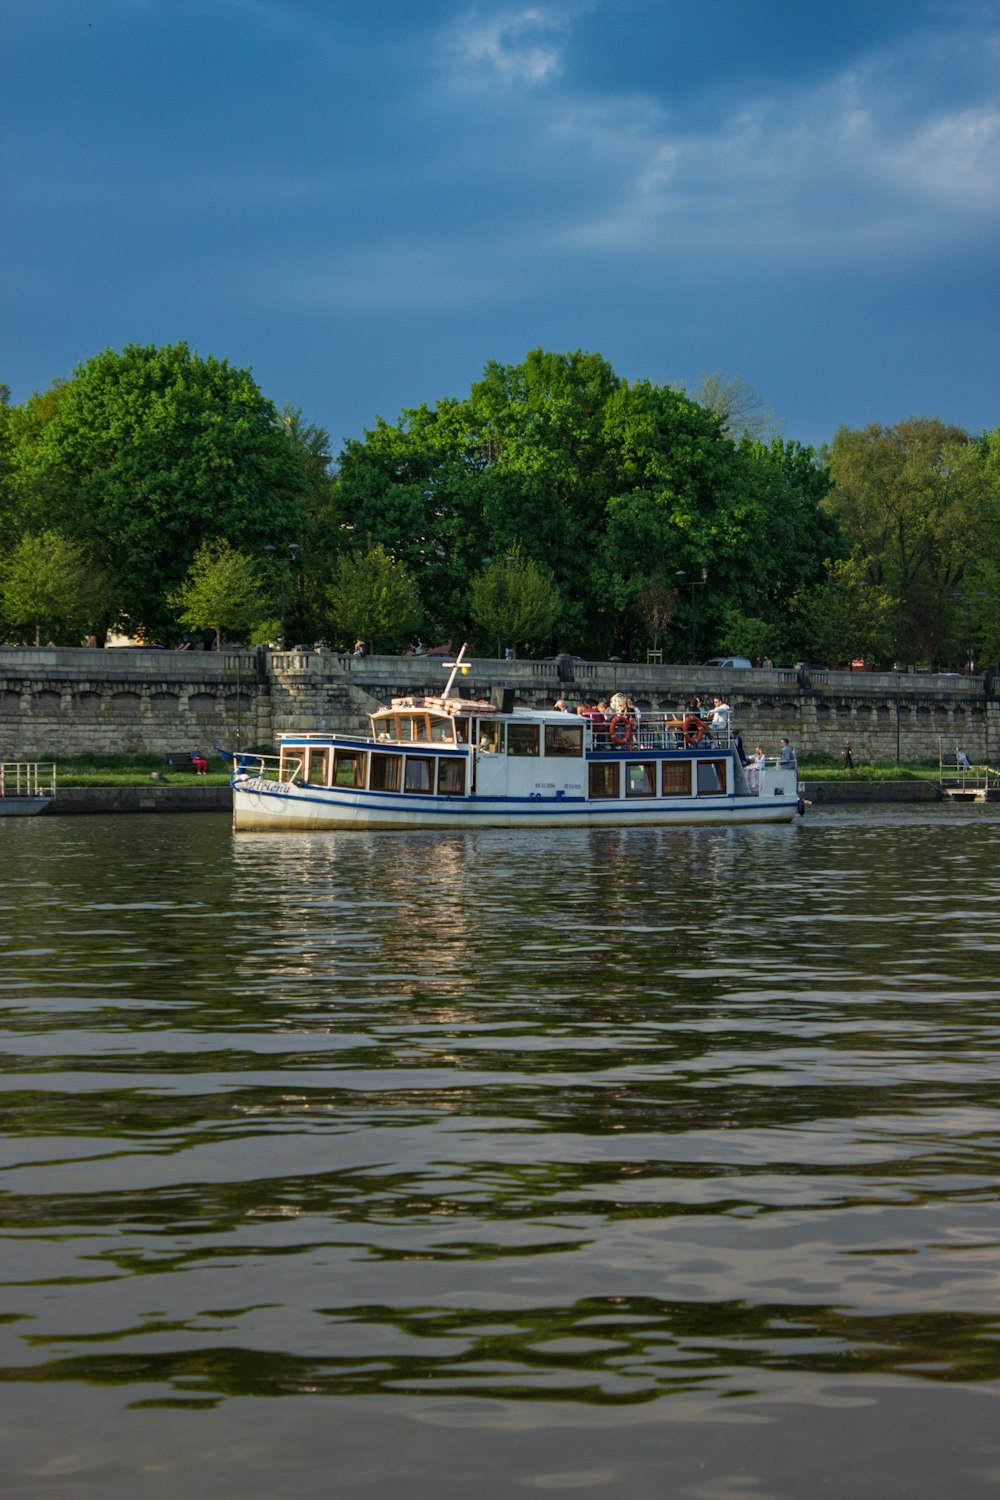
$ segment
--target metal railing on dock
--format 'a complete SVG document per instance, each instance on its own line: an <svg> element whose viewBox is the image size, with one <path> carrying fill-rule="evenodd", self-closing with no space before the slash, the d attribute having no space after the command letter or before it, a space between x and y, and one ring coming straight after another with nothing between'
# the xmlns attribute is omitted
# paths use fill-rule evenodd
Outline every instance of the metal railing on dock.
<svg viewBox="0 0 1000 1500"><path fill-rule="evenodd" d="M0 797L37 799L54 797L56 792L56 763L0 761Z"/></svg>
<svg viewBox="0 0 1000 1500"><path fill-rule="evenodd" d="M974 765L961 750L949 757L939 751L939 789L944 796L952 800L979 801L1000 800L1000 770L986 765Z"/></svg>

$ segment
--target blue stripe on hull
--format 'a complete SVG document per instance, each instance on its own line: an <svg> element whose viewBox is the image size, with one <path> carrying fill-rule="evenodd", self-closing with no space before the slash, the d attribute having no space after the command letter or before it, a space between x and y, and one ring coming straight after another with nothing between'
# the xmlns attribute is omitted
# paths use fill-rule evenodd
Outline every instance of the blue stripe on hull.
<svg viewBox="0 0 1000 1500"><path fill-rule="evenodd" d="M234 782L234 821L237 827L342 828L525 827L678 824L725 825L791 821L797 810L797 801L746 797L695 798L666 802L660 799L594 802L582 798L442 797L426 798L416 794L405 794L355 792L336 797L299 788L291 793L245 788Z"/></svg>

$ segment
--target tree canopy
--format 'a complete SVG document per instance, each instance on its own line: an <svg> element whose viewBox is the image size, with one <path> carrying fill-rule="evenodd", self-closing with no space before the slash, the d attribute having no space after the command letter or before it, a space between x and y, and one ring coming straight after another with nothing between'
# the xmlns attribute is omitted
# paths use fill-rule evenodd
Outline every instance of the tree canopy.
<svg viewBox="0 0 1000 1500"><path fill-rule="evenodd" d="M77 543L53 531L45 531L39 534L24 534L0 565L0 620L5 632L30 636L36 646L51 638L59 645L79 645L86 631L91 629L99 611L102 582L89 565L84 549Z"/></svg>
<svg viewBox="0 0 1000 1500"><path fill-rule="evenodd" d="M7 619L6 631L40 630L64 638L117 623L137 634L175 640L193 605L185 589L230 551L258 570L262 595L255 624L226 618L225 629L276 634L280 613L291 641L332 634L406 646L417 629L439 641L477 638L485 651L503 644L640 660L650 644L677 660L687 659L696 609L699 653L944 662L1000 661L1000 429L977 438L933 417L838 432L824 454L779 437L761 396L741 378L716 372L693 389L622 379L599 353L532 350L520 364L489 362L468 393L418 405L346 442L335 461L328 432L289 406L277 411L246 371L178 345L107 350L17 407L0 385L0 564L7 576L64 590L74 575L80 600ZM520 622L512 616L514 577L497 565L510 556L531 609ZM22 559L40 557L38 580L25 577Z"/></svg>
<svg viewBox="0 0 1000 1500"><path fill-rule="evenodd" d="M473 578L471 588L471 614L474 623L489 641L496 639L498 657L504 644L514 649L538 644L548 638L559 612L560 600L548 570L523 555L519 544L515 543L511 553L493 561Z"/></svg>
<svg viewBox="0 0 1000 1500"><path fill-rule="evenodd" d="M330 618L335 629L346 638L360 638L374 650L398 650L404 647L421 622L423 613L417 588L405 564L390 556L380 542L363 553L344 553L337 562L328 591Z"/></svg>
<svg viewBox="0 0 1000 1500"><path fill-rule="evenodd" d="M552 644L602 654L638 651L644 624L636 603L655 575L671 579L679 568L707 572L703 619L710 621L733 592L776 627L796 586L820 578L835 528L819 506L828 481L809 450L777 442L768 447L727 437L721 417L670 387L624 382L598 354L559 355L536 349L520 366L490 363L468 396L406 411L347 444L339 468L340 505L359 540L392 546L417 578L430 619L443 638L465 635L471 609L471 583L487 559L508 555L517 542L524 557L551 572L561 603L552 627ZM675 626L680 641L688 628L682 601Z"/></svg>
<svg viewBox="0 0 1000 1500"><path fill-rule="evenodd" d="M981 635L987 612L995 614L996 592L987 585L998 560L997 474L990 462L991 445L937 419L908 419L891 428L874 424L860 431L839 430L827 454L833 485L827 506L851 546L853 559L865 583L885 598L888 654L903 662L936 661L966 654L958 644L969 632L967 603L975 599L973 631ZM993 600L989 612L979 598L979 588Z"/></svg>
<svg viewBox="0 0 1000 1500"><path fill-rule="evenodd" d="M110 614L131 629L159 633L174 626L167 596L182 583L199 543L223 537L258 555L267 542L292 540L303 523L304 470L272 403L264 397L248 372L213 358L200 358L181 343L164 348L129 346L119 353L109 350L82 364L59 394L53 413L16 451L23 504L42 504L50 520L85 546L105 574Z"/></svg>
<svg viewBox="0 0 1000 1500"><path fill-rule="evenodd" d="M198 547L187 576L177 590L170 594L167 601L181 622L197 630L212 630L216 647L221 645L223 632L231 631L243 636L253 633L253 626L262 619L266 606L259 565L253 558L233 547L224 538L212 543L203 543Z"/></svg>

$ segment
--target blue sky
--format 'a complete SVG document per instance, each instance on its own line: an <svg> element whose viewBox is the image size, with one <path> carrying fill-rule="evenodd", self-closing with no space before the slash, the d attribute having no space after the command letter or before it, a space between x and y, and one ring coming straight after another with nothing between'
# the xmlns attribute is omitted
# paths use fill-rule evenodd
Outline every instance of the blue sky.
<svg viewBox="0 0 1000 1500"><path fill-rule="evenodd" d="M0 0L0 204L0 377L18 401L106 347L185 340L193 349L251 367L268 397L299 407L339 443L408 406L466 393L488 360L519 362L531 348L598 351L626 378L690 384L718 370L757 386L790 438L820 446L840 427L936 415L974 432L997 425L1000 286L1000 0L548 0L519 4L402 0Z"/></svg>

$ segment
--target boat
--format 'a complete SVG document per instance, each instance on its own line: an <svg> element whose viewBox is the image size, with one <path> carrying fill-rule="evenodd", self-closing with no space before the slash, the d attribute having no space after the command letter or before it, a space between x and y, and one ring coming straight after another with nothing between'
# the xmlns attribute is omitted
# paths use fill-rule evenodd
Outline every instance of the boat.
<svg viewBox="0 0 1000 1500"><path fill-rule="evenodd" d="M488 701L452 691L456 673L469 671L462 646L442 695L398 697L371 715L370 734L315 732L279 734L277 755L223 751L232 761L233 824L236 831L517 828L789 823L804 810L794 768L767 763L751 786L727 726L714 732L702 718L685 710L633 718L623 709L608 723L560 709L538 710L515 706L511 689L497 689Z"/></svg>
<svg viewBox="0 0 1000 1500"><path fill-rule="evenodd" d="M0 761L0 816L21 816L38 814L45 811L54 801L56 792L56 768L54 763Z"/></svg>

